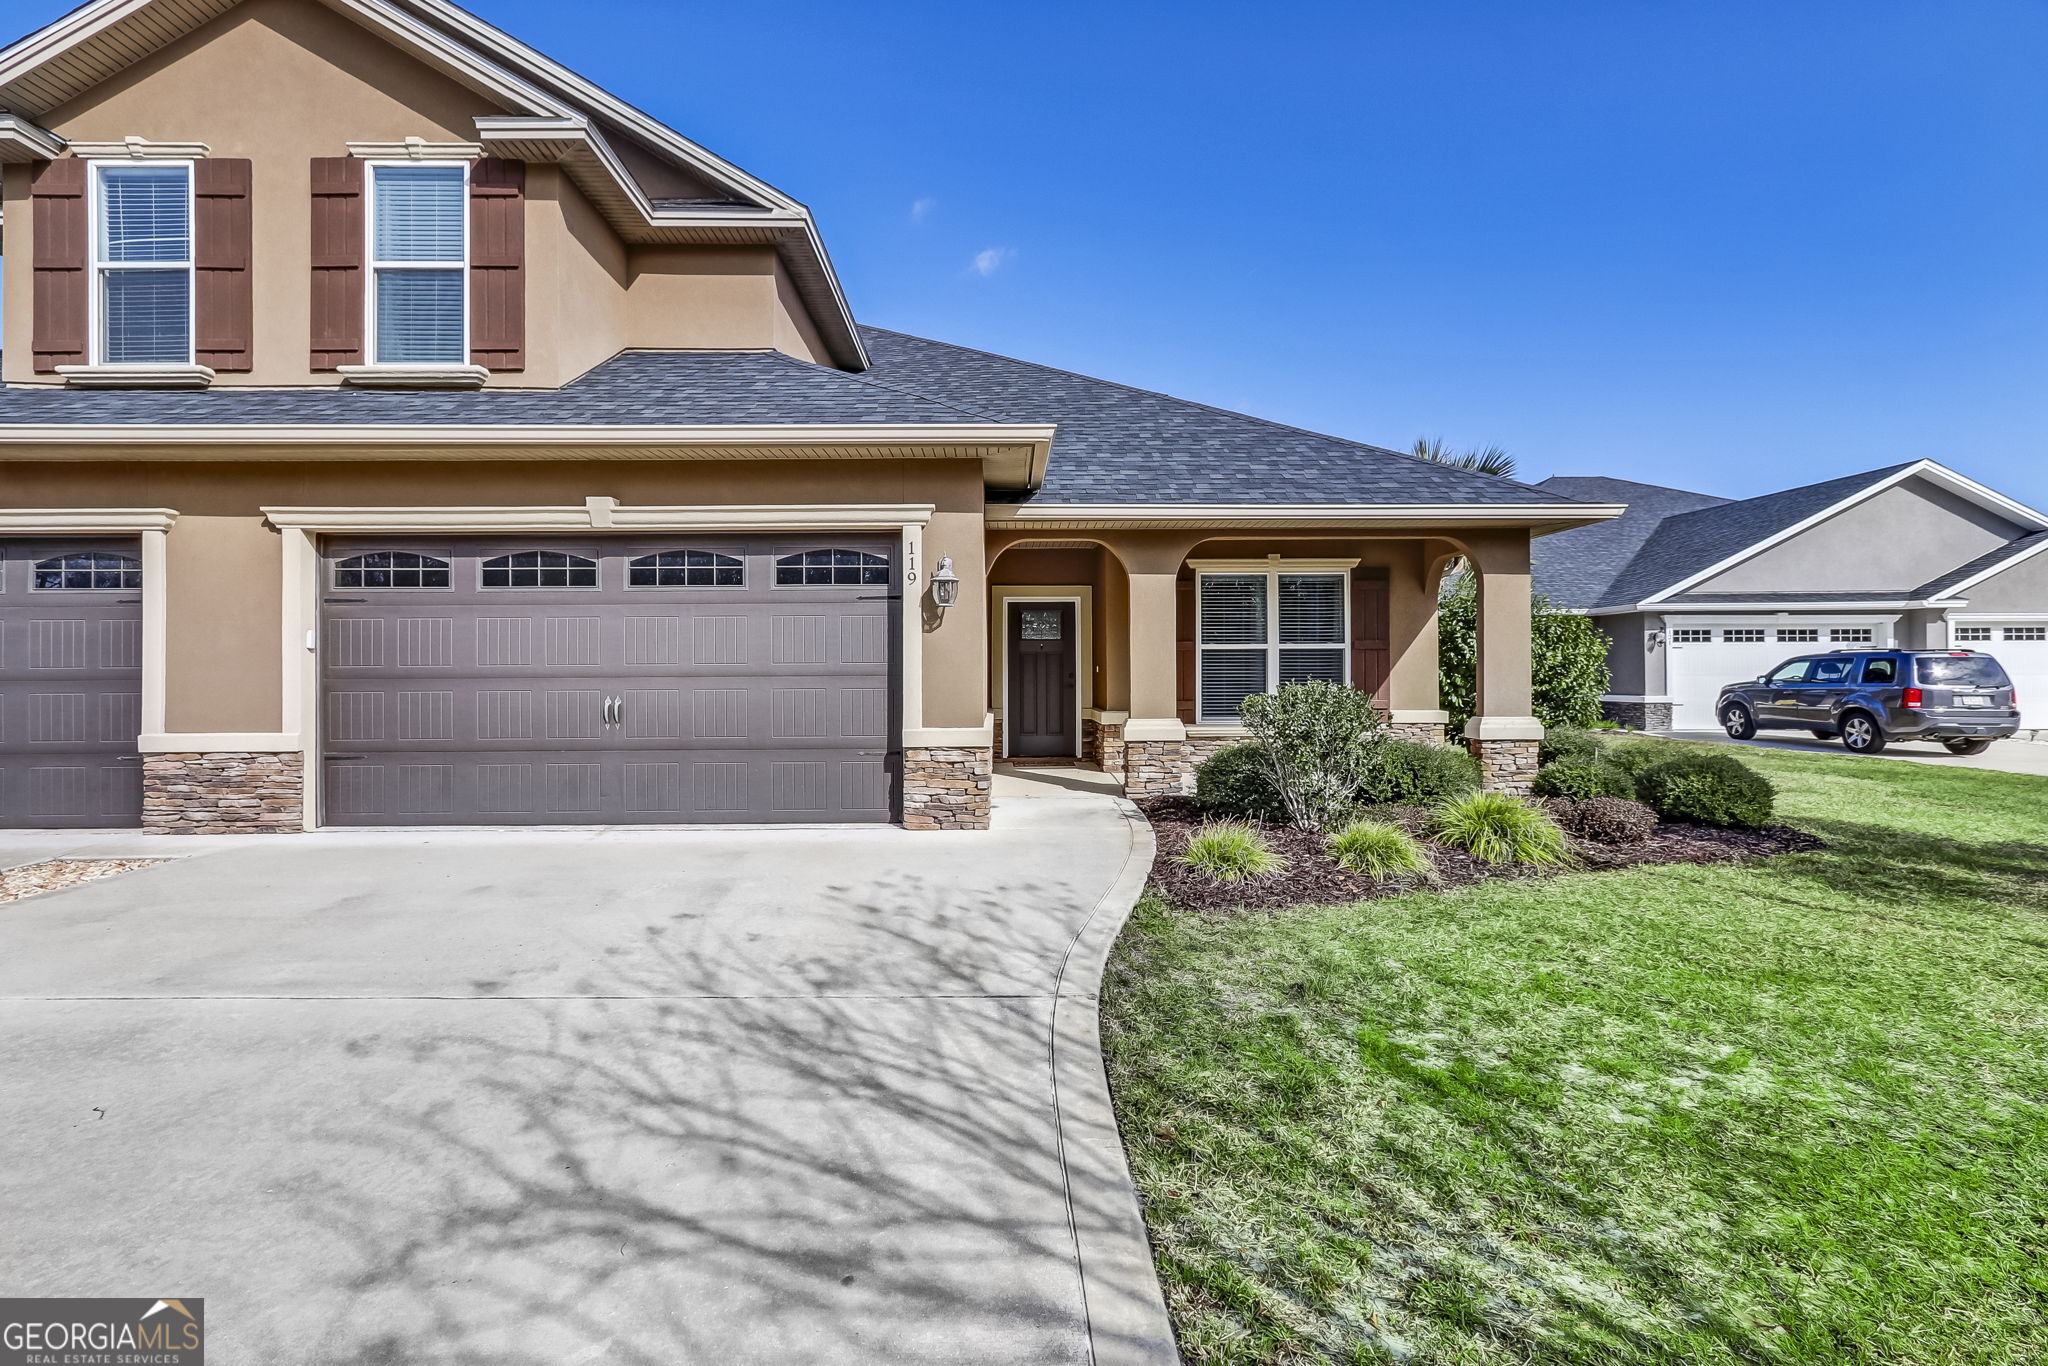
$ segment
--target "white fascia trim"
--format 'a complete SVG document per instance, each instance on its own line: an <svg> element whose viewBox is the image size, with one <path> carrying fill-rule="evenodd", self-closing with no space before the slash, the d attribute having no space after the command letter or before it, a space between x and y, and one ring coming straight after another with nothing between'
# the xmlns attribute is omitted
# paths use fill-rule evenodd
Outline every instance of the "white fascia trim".
<svg viewBox="0 0 2048 1366"><path fill-rule="evenodd" d="M1045 505L987 504L984 517L991 523L1026 523L1037 521L1108 520L1149 521L1207 520L1223 521L1250 520L1350 521L1418 518L1513 522L1567 517L1588 522L1616 519L1626 511L1626 504L1259 504L1091 504Z"/></svg>
<svg viewBox="0 0 2048 1366"><path fill-rule="evenodd" d="M1296 572L1340 572L1356 568L1361 561L1357 558L1288 558L1276 553L1268 556L1254 559L1191 559L1185 562L1187 567L1198 571L1217 573L1262 573L1276 570Z"/></svg>
<svg viewBox="0 0 2048 1366"><path fill-rule="evenodd" d="M2006 571L2048 550L2048 540L2043 542L2007 559L2003 560L1944 591L1936 597L1927 601L1926 605L1935 606L1964 605L1966 600L1959 599L1957 595L1982 582Z"/></svg>
<svg viewBox="0 0 2048 1366"><path fill-rule="evenodd" d="M161 508L103 508L97 509L9 508L0 510L0 534L126 534L146 531L167 532L180 515L176 510Z"/></svg>
<svg viewBox="0 0 2048 1366"><path fill-rule="evenodd" d="M166 159L189 160L204 159L210 155L210 146L202 142L156 142L136 136L129 136L119 141L72 141L69 146L74 155L84 159Z"/></svg>
<svg viewBox="0 0 2048 1366"><path fill-rule="evenodd" d="M1995 612L1953 613L1948 613L1946 619L1951 622L2006 621L2037 621L2048 620L2048 612Z"/></svg>
<svg viewBox="0 0 2048 1366"><path fill-rule="evenodd" d="M139 735L137 748L144 753L177 753L184 752L207 753L241 752L258 753L302 753L306 747L303 736L287 733L169 733L159 732Z"/></svg>
<svg viewBox="0 0 2048 1366"><path fill-rule="evenodd" d="M587 530L657 531L670 530L896 530L927 525L935 509L931 504L875 505L716 505L623 506L611 497L590 497L582 505L417 507L265 507L260 510L274 527L310 533L485 532Z"/></svg>
<svg viewBox="0 0 2048 1366"><path fill-rule="evenodd" d="M0 113L0 163L22 163L53 160L62 155L67 145L64 139L15 114Z"/></svg>
<svg viewBox="0 0 2048 1366"><path fill-rule="evenodd" d="M1739 552L1641 600L1646 604L1661 602L1734 567L1891 488L1913 477L1924 477L2008 519L2030 525L2037 529L2048 529L2048 516L1998 493L1932 460L1923 459L1907 466L1799 522L1749 546Z"/></svg>
<svg viewBox="0 0 2048 1366"><path fill-rule="evenodd" d="M875 424L867 425L759 424L655 426L472 424L0 424L0 444L236 445L297 444L324 445L583 445L602 446L741 445L950 446L1025 445L1049 448L1056 428L1046 424Z"/></svg>
<svg viewBox="0 0 2048 1366"><path fill-rule="evenodd" d="M1603 607L1591 614L1597 616L1639 613L1660 613L1690 617L1705 613L1745 613L1767 616L1823 613L1917 610L1944 606L1942 601L1911 599L1886 599L1773 603L1684 604L1645 599L1641 603L1615 607Z"/></svg>

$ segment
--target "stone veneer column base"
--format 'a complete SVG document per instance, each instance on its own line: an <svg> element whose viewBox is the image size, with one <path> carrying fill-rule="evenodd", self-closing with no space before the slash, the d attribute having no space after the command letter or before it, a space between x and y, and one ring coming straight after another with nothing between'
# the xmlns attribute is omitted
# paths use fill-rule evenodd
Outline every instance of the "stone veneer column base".
<svg viewBox="0 0 2048 1366"><path fill-rule="evenodd" d="M1084 732L1092 735L1092 760L1103 772L1121 775L1125 771L1127 760L1122 724L1117 722L1085 721L1084 726L1093 730Z"/></svg>
<svg viewBox="0 0 2048 1366"><path fill-rule="evenodd" d="M1184 794L1191 788L1192 756L1188 741L1143 740L1135 741L1123 741L1125 793L1132 798Z"/></svg>
<svg viewBox="0 0 2048 1366"><path fill-rule="evenodd" d="M143 755L143 828L150 834L228 834L300 832L304 825L304 755L284 752L219 752L215 753L155 753Z"/></svg>
<svg viewBox="0 0 2048 1366"><path fill-rule="evenodd" d="M1602 701L1603 718L1631 729L1647 731L1671 729L1673 718L1673 704L1668 702Z"/></svg>
<svg viewBox="0 0 2048 1366"><path fill-rule="evenodd" d="M1447 743L1447 727L1445 723L1435 722L1391 722L1388 726L1388 733L1396 739L1441 745Z"/></svg>
<svg viewBox="0 0 2048 1366"><path fill-rule="evenodd" d="M1467 739L1467 747L1479 762L1481 769L1482 790L1526 797L1531 794L1538 765L1539 741L1532 739Z"/></svg>
<svg viewBox="0 0 2048 1366"><path fill-rule="evenodd" d="M903 826L912 830L981 830L990 827L993 749L982 747L906 747L903 753Z"/></svg>

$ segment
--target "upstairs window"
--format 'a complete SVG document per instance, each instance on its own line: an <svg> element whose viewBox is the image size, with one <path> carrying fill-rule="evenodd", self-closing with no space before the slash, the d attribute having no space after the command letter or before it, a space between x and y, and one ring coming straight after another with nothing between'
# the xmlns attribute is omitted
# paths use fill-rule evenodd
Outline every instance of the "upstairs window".
<svg viewBox="0 0 2048 1366"><path fill-rule="evenodd" d="M140 562L135 558L109 552L80 552L45 559L34 564L33 585L36 590L56 591L140 589L142 579Z"/></svg>
<svg viewBox="0 0 2048 1366"><path fill-rule="evenodd" d="M598 583L598 568L595 561L578 555L555 551L531 551L505 555L485 560L481 567L481 587L486 588L595 588Z"/></svg>
<svg viewBox="0 0 2048 1366"><path fill-rule="evenodd" d="M1198 576L1198 720L1209 723L1236 723L1244 697L1273 691L1285 683L1308 681L1346 682L1348 653L1347 577L1344 573L1223 572Z"/></svg>
<svg viewBox="0 0 2048 1366"><path fill-rule="evenodd" d="M463 364L468 360L467 278L468 262L468 169L465 163L373 164L370 168L370 356L379 365Z"/></svg>
<svg viewBox="0 0 2048 1366"><path fill-rule="evenodd" d="M718 586L744 586L743 560L733 556L702 550L655 552L630 560L628 568L628 582L631 587Z"/></svg>
<svg viewBox="0 0 2048 1366"><path fill-rule="evenodd" d="M102 364L191 364L193 326L192 169L189 163L176 162L94 163L93 259L95 358Z"/></svg>
<svg viewBox="0 0 2048 1366"><path fill-rule="evenodd" d="M451 587L450 566L446 560L409 551L385 551L360 554L338 561L334 573L334 587L354 589L443 589Z"/></svg>
<svg viewBox="0 0 2048 1366"><path fill-rule="evenodd" d="M775 583L779 586L867 586L886 585L889 581L889 562L885 556L855 550L828 549L802 552L777 559Z"/></svg>

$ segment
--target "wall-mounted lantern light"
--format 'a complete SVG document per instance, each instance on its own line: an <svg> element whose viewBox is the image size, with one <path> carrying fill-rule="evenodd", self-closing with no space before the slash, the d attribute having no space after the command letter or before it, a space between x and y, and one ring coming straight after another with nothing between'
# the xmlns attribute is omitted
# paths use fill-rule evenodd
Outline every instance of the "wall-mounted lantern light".
<svg viewBox="0 0 2048 1366"><path fill-rule="evenodd" d="M953 572L953 557L947 556L941 558L936 570L931 577L930 586L934 605L941 609L949 608L957 602L960 583L958 576Z"/></svg>

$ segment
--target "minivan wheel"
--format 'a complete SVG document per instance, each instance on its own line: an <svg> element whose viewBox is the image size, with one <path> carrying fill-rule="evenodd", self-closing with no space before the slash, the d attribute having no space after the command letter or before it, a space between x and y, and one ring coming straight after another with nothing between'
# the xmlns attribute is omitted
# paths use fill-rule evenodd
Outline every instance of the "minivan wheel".
<svg viewBox="0 0 2048 1366"><path fill-rule="evenodd" d="M1964 738L1943 740L1944 747L1951 753L1958 755L1974 755L1984 753L1990 746L1992 740L1985 738Z"/></svg>
<svg viewBox="0 0 2048 1366"><path fill-rule="evenodd" d="M1843 717L1840 731L1844 747L1855 753L1874 754L1884 750L1887 738L1873 717L1863 712L1851 712Z"/></svg>
<svg viewBox="0 0 2048 1366"><path fill-rule="evenodd" d="M1749 708L1740 702L1730 704L1723 710L1721 719L1726 732L1732 739L1745 740L1752 738L1756 732L1754 718Z"/></svg>

